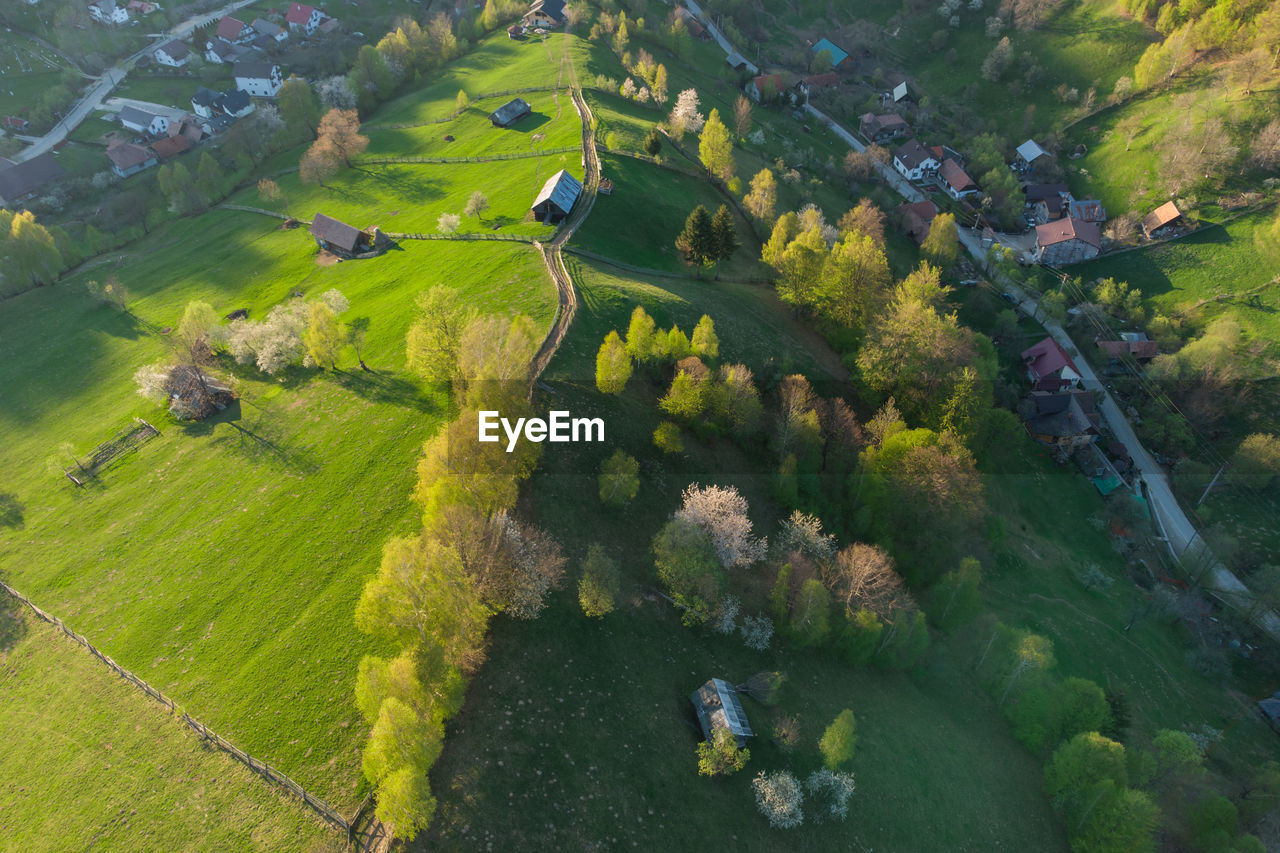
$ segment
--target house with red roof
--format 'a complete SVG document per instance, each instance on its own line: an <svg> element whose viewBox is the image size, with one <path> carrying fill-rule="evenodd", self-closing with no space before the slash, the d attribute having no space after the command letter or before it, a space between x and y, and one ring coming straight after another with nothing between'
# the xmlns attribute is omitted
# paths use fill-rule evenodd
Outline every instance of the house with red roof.
<svg viewBox="0 0 1280 853"><path fill-rule="evenodd" d="M769 74L755 77L746 84L745 89L746 93L754 102L761 103L776 98L785 89L781 74Z"/></svg>
<svg viewBox="0 0 1280 853"><path fill-rule="evenodd" d="M219 22L215 33L216 37L231 44L246 44L252 40L255 34L251 27L235 18L230 16L225 16Z"/></svg>
<svg viewBox="0 0 1280 853"><path fill-rule="evenodd" d="M1035 247L1032 258L1038 263L1054 266L1080 262L1094 258L1101 252L1102 244L1101 231L1096 223L1067 216L1060 219L1037 225L1035 231Z"/></svg>
<svg viewBox="0 0 1280 853"><path fill-rule="evenodd" d="M948 158L943 161L938 171L938 175L944 189L951 198L958 200L967 197L981 194L980 188L956 160Z"/></svg>
<svg viewBox="0 0 1280 853"><path fill-rule="evenodd" d="M291 31L301 30L307 35L311 35L320 25L326 16L317 8L292 1L285 16L286 23Z"/></svg>
<svg viewBox="0 0 1280 853"><path fill-rule="evenodd" d="M1076 387L1083 377L1070 357L1052 337L1047 337L1021 353L1021 358L1026 370L1026 374L1034 389L1042 391L1057 391L1065 388Z"/></svg>

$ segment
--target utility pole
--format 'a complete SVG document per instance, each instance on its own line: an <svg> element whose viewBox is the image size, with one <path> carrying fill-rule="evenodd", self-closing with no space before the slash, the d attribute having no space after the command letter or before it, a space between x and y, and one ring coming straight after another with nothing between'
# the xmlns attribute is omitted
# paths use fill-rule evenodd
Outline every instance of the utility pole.
<svg viewBox="0 0 1280 853"><path fill-rule="evenodd" d="M1198 507L1203 503L1227 466L1223 464L1207 486L1196 505Z"/></svg>

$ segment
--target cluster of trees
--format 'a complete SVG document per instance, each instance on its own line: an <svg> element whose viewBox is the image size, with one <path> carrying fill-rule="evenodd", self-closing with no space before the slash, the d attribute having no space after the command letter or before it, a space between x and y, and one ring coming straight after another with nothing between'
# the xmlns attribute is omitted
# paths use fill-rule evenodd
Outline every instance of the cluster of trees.
<svg viewBox="0 0 1280 853"><path fill-rule="evenodd" d="M55 235L62 236L59 229L50 229L39 223L30 211L13 212L0 208L0 294L9 295L21 292L35 286L52 283L67 266Z"/></svg>
<svg viewBox="0 0 1280 853"><path fill-rule="evenodd" d="M653 56L642 47L637 53L633 62L626 65L630 73L642 81L639 87L629 76L620 87L620 94L641 104L652 103L658 106L665 104L668 98L668 76L666 66L655 61Z"/></svg>
<svg viewBox="0 0 1280 853"><path fill-rule="evenodd" d="M825 767L815 771L802 783L789 771L760 772L752 782L758 809L768 820L771 827L778 829L792 829L803 825L806 815L806 797L812 802L810 814L818 822L825 820L845 820L848 812L848 802L855 788L853 774L833 771Z"/></svg>
<svg viewBox="0 0 1280 853"><path fill-rule="evenodd" d="M596 386L603 393L618 394L623 391L637 363L654 366L674 362L678 363L690 357L714 361L719 356L719 341L711 318L704 314L695 326L691 339L676 324L666 331L659 330L654 320L640 305L632 313L625 339L614 330L608 333L597 353L596 370Z"/></svg>
<svg viewBox="0 0 1280 853"><path fill-rule="evenodd" d="M424 445L414 497L423 509L423 528L417 536L389 540L377 575L367 583L355 612L358 628L400 648L395 658L367 657L360 664L356 701L372 728L363 758L363 772L377 790L377 815L397 837L411 839L432 820L436 803L427 785L427 773L440 752L444 721L460 708L467 680L481 662L488 621L497 613L530 620L542 612L549 592L562 578L566 561L558 544L545 532L512 515L520 482L534 470L540 445L525 441L509 454L498 444L477 442L477 411L494 408L511 417L529 413L527 394L530 364L539 342L531 319L475 316L445 302L441 290L425 293L409 339L409 362L433 379L446 370L453 380L459 414ZM592 573L597 579L609 573L606 566ZM444 353L452 353L453 361L446 367Z"/></svg>
<svg viewBox="0 0 1280 853"><path fill-rule="evenodd" d="M182 215L200 212L207 209L211 204L225 196L228 190L226 174L222 167L206 149L199 157L196 174L192 175L181 159L171 164L162 165L157 171L156 179L160 190L168 200L170 211Z"/></svg>
<svg viewBox="0 0 1280 853"><path fill-rule="evenodd" d="M698 205L691 213L675 242L686 262L694 266L696 276L700 278L701 269L706 265L714 263L716 267L715 275L718 280L720 263L730 259L740 246L735 219L727 205L721 205L713 217L703 205Z"/></svg>

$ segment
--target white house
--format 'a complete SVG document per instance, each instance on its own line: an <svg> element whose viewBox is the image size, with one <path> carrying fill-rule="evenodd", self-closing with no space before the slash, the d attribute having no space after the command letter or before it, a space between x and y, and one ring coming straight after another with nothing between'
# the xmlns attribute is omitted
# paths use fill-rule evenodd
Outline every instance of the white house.
<svg viewBox="0 0 1280 853"><path fill-rule="evenodd" d="M165 116L153 114L131 106L124 106L119 113L120 122L124 127L137 132L158 136L166 134L169 124L169 119Z"/></svg>
<svg viewBox="0 0 1280 853"><path fill-rule="evenodd" d="M916 139L910 139L895 151L893 161L894 166L897 171L909 180L916 181L922 180L926 175L937 170L941 164L935 154L927 148Z"/></svg>
<svg viewBox="0 0 1280 853"><path fill-rule="evenodd" d="M207 43L205 57L210 62L216 64L223 64L236 61L234 60L242 52L234 45L221 39L215 39Z"/></svg>
<svg viewBox="0 0 1280 853"><path fill-rule="evenodd" d="M218 105L225 114L234 118L240 118L255 112L255 107L246 91L238 90L229 90L221 94Z"/></svg>
<svg viewBox="0 0 1280 853"><path fill-rule="evenodd" d="M278 25L260 18L255 18L251 24L252 29L261 36L266 36L277 42L285 42L288 38L288 30Z"/></svg>
<svg viewBox="0 0 1280 853"><path fill-rule="evenodd" d="M117 25L127 23L129 19L128 11L124 6L120 6L113 0L96 0L88 5L88 10L91 18L101 23L109 25Z"/></svg>
<svg viewBox="0 0 1280 853"><path fill-rule="evenodd" d="M154 56L158 64L173 67L182 67L186 65L189 59L191 52L187 45L179 41L173 41L163 45L156 49Z"/></svg>
<svg viewBox="0 0 1280 853"><path fill-rule="evenodd" d="M966 197L980 195L981 191L978 185L965 171L955 159L947 158L943 162L938 172L938 176L941 180L944 189L951 198L958 200Z"/></svg>
<svg viewBox="0 0 1280 853"><path fill-rule="evenodd" d="M291 2L285 18L290 30L300 30L310 36L323 21L325 17L324 13L312 6L295 2Z"/></svg>
<svg viewBox="0 0 1280 853"><path fill-rule="evenodd" d="M283 83L283 79L279 66L271 62L247 61L235 63L233 73L237 88L255 97L275 97Z"/></svg>

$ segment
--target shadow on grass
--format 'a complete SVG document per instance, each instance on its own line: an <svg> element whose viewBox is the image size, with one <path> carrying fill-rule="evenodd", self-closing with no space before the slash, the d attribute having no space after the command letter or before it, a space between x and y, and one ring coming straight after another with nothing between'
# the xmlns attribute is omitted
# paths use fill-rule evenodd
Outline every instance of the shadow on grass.
<svg viewBox="0 0 1280 853"><path fill-rule="evenodd" d="M0 589L0 653L7 652L16 646L19 641L23 639L27 631L27 624L21 611L23 604ZM0 575L0 580L5 579Z"/></svg>
<svg viewBox="0 0 1280 853"><path fill-rule="evenodd" d="M20 529L24 526L24 513L25 507L16 495L8 493L0 493L0 527L6 527Z"/></svg>
<svg viewBox="0 0 1280 853"><path fill-rule="evenodd" d="M237 399L216 415L199 422L184 422L182 426L186 434L193 437L206 436L211 437L213 444L254 464L262 464L293 473L309 474L319 470L320 461L313 452L307 449L290 445L275 434L273 429L262 421L246 426L240 423L243 416L241 401ZM232 428L234 433L218 433L217 427L224 424Z"/></svg>
<svg viewBox="0 0 1280 853"><path fill-rule="evenodd" d="M435 401L423 393L415 383L396 375L371 369L367 371L349 372L338 370L329 372L328 377L342 388L358 396L375 402L392 404L425 413L437 410Z"/></svg>

